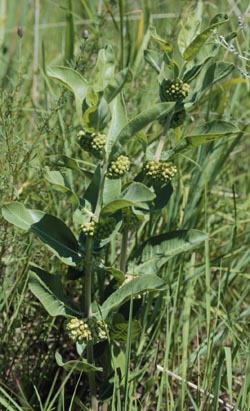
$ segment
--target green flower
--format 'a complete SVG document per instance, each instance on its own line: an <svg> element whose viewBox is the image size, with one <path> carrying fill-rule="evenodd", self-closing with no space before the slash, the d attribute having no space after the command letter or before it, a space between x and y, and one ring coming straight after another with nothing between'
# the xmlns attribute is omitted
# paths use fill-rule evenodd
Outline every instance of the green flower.
<svg viewBox="0 0 250 411"><path fill-rule="evenodd" d="M92 220L88 222L87 222L83 224L82 224L81 228L83 232L86 236L90 236L92 237L94 236L96 227L96 223Z"/></svg>
<svg viewBox="0 0 250 411"><path fill-rule="evenodd" d="M128 157L123 155L120 155L116 160L112 161L111 162L108 168L107 175L108 178L113 179L121 178L125 173L129 171L130 167L130 161Z"/></svg>
<svg viewBox="0 0 250 411"><path fill-rule="evenodd" d="M144 166L144 168L145 174L148 180L151 184L166 184L171 181L177 172L177 168L172 164L173 163L154 160L149 160Z"/></svg>
<svg viewBox="0 0 250 411"><path fill-rule="evenodd" d="M66 322L65 329L70 339L75 342L88 344L86 343L90 342L97 343L103 340L107 339L107 328L106 324L102 321L97 319L93 316L85 320L76 318L76 317L72 318Z"/></svg>
<svg viewBox="0 0 250 411"><path fill-rule="evenodd" d="M86 132L82 130L78 133L79 141L80 146L86 151L95 156L96 158L101 159L103 156L104 149L106 144L106 137L104 134L98 133L92 133Z"/></svg>
<svg viewBox="0 0 250 411"><path fill-rule="evenodd" d="M92 336L91 332L88 325L86 321L78 319L79 318L74 317L67 322L65 326L65 329L67 333L71 340L75 342L82 343L87 343L93 339Z"/></svg>
<svg viewBox="0 0 250 411"><path fill-rule="evenodd" d="M160 95L161 101L166 102L175 102L173 101L179 102L184 100L187 96L189 92L190 88L190 87L187 83L183 83L183 81L179 79L173 80L164 79L160 85L160 89L159 93Z"/></svg>

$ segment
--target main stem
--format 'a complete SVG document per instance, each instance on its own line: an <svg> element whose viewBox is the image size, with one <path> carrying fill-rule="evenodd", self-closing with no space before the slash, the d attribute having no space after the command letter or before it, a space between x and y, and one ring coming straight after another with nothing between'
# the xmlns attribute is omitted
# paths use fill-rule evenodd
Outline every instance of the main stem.
<svg viewBox="0 0 250 411"><path fill-rule="evenodd" d="M90 318L92 315L91 303L92 285L92 264L93 266L92 257L92 247L93 241L91 237L88 237L86 241L86 253L85 264L84 299L84 311L87 318ZM96 388L95 377L94 372L90 372L88 375L92 410L97 411L98 409L98 403L96 397ZM93 364L94 360L93 351L93 345L90 341L87 346L87 359L88 363Z"/></svg>
<svg viewBox="0 0 250 411"><path fill-rule="evenodd" d="M92 287L93 265L93 260L92 256L93 246L93 240L91 237L87 237L86 244L85 264L84 289L84 311L87 318L90 318L92 315L91 302L92 304ZM107 162L105 158L103 166L101 180L95 212L95 217L98 219L101 209L105 179L106 172L107 166ZM95 375L93 371L88 374L90 393L91 399L91 403L92 411L98 411L98 402L96 396L96 388ZM92 364L94 363L93 344L92 342L89 342L87 346L87 359L88 363Z"/></svg>

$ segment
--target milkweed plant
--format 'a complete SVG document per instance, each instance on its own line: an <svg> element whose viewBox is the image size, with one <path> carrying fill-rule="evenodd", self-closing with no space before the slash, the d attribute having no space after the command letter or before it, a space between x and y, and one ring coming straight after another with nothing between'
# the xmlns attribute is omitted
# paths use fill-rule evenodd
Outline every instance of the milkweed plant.
<svg viewBox="0 0 250 411"><path fill-rule="evenodd" d="M141 325L134 315L133 309L129 309L129 321L119 310L128 301L131 308L138 299L143 306L143 298L148 293L157 296L166 289L164 270L169 260L199 245L207 239L207 233L181 226L173 232L157 232L157 220L167 207L178 180L178 156L199 146L221 138L237 135L240 131L237 126L223 119L223 115L217 111L210 121L192 115L206 105L213 86L219 90L219 83L235 69L232 63L219 60L220 46L213 38L221 25L228 21L226 14L217 14L203 31L199 32L184 25L179 34L178 47L174 47L158 35L154 27L149 28L148 44L144 51L144 64L150 66L158 80L157 98L155 102L149 101L147 109L128 119L125 89L133 82L133 69L127 67L117 70L116 56L112 47L108 45L99 51L90 79L85 78L74 68L57 66L47 68L48 78L59 82L74 94L78 130L75 134L76 153L81 153L78 158L72 158L60 152L61 169L51 170L47 168L45 177L50 184L64 193L73 210L71 225L67 225L59 218L41 211L26 208L21 202L12 202L4 205L2 212L5 219L22 229L33 233L68 267L66 280L77 281L79 292L78 300L66 294L62 275L50 273L35 264L30 265L29 288L51 316L63 316L65 320L65 338L75 343L78 360L65 362L60 353L56 352L56 360L59 366L88 374L91 408L96 411L98 407L98 401L108 401L114 391L113 377L118 369L116 358L141 334ZM66 170L73 170L79 174L79 178L87 182L83 192L78 194L66 178ZM111 388L109 397L104 398L101 394L101 381L106 381ZM120 377L120 391L124 392L126 379L123 373ZM98 345L105 353L105 357L94 355ZM154 138L147 136L147 132L154 125L156 132Z"/></svg>

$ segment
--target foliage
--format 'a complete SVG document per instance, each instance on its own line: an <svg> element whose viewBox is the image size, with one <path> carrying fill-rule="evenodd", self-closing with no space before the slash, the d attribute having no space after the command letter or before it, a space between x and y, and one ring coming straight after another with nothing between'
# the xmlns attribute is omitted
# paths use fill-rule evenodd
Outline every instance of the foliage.
<svg viewBox="0 0 250 411"><path fill-rule="evenodd" d="M234 151L246 146L247 124L240 109L238 93L247 82L236 74L235 53L224 52L223 34L232 23L226 13L210 13L202 19L202 2L198 2L187 20L184 10L176 42L148 17L149 7L141 12L136 39L132 41L123 34L126 22L128 36L133 34L132 20L125 18L125 3L105 5L97 17L94 2L81 1L81 7L68 0L63 14L66 22L64 53L60 56L45 58L46 37L43 42L40 77L42 86L37 87L37 74L34 70L32 89L27 91L21 80L24 76L22 48L23 39L19 38L18 77L12 67L13 84L7 83L7 66L3 69L1 113L3 129L1 136L7 170L4 174L2 215L3 219L1 256L4 274L3 291L0 301L5 320L3 324L3 347L7 347L12 359L5 377L22 375L22 383L1 386L0 403L8 409L54 409L97 410L98 406L112 410L158 409L185 410L188 403L196 409L218 410L220 391L227 392L227 402L243 410L249 399L249 378L245 378L239 391L234 385L235 374L239 374L239 359L246 375L249 368L246 321L249 314L247 303L249 288L246 284L249 261L246 212L247 200L240 207L237 203L236 183L245 197L249 190L242 176L246 173L243 163L241 175L232 175ZM42 360L41 371L30 370L29 378L24 378L25 352L39 331L49 355L38 349L37 361ZM90 18L92 32L81 35L73 21L77 15ZM197 380L198 373L205 393L204 399L199 389L190 392L188 380ZM110 16L112 23L112 34L103 36L108 45L102 43L100 28L108 25ZM15 145L20 128L20 138L28 132L29 141L18 150ZM228 187L228 180L233 187L232 196L220 193L219 185ZM28 127L26 123L31 106L27 95L31 91L34 110ZM23 318L28 318L31 325L18 336ZM181 381L179 388L168 379L175 374ZM45 315L45 309L48 314L43 329L38 319ZM23 348L19 353L15 347L21 340ZM7 222L19 228L12 233ZM46 375L46 367L49 362L52 373ZM154 363L162 364L157 371L152 368ZM115 41L116 29L119 36L119 48ZM13 347L7 344L15 334ZM233 31L227 39L237 37ZM158 356L153 352L158 345Z"/></svg>

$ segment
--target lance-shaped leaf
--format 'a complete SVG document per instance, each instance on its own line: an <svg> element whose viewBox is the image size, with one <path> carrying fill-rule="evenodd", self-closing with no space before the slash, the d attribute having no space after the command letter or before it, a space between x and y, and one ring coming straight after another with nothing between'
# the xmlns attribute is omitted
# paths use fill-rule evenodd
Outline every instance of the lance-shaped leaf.
<svg viewBox="0 0 250 411"><path fill-rule="evenodd" d="M159 277L155 275L146 275L148 276L137 277L126 283L114 292L112 294L103 304L100 308L103 318L105 319L111 311L116 309L123 303L130 298L131 295L137 295L144 292L149 291L160 291L166 288L166 283Z"/></svg>
<svg viewBox="0 0 250 411"><path fill-rule="evenodd" d="M176 103L168 102L166 103L159 103L153 106L153 107L142 112L127 123L124 128L120 131L116 139L116 142L113 147L111 153L111 157L116 154L119 149L125 145L134 135L145 127L153 121L160 119L164 117L173 110Z"/></svg>
<svg viewBox="0 0 250 411"><path fill-rule="evenodd" d="M141 260L141 262L145 262L148 260L161 258L161 265L178 254L192 250L193 248L197 246L208 238L207 234L198 230L180 230L152 237L148 240L137 250L136 254ZM153 265L155 263L152 261Z"/></svg>
<svg viewBox="0 0 250 411"><path fill-rule="evenodd" d="M173 52L173 46L170 44L164 39L157 34L156 29L154 26L150 26L149 30L150 32L150 38L158 44L159 44L164 51L170 54Z"/></svg>
<svg viewBox="0 0 250 411"><path fill-rule="evenodd" d="M26 231L35 233L46 246L61 260L66 264L74 266L79 264L81 262L82 258L79 251L79 246L77 241L71 230L67 227L63 221L56 217L37 210L26 209L22 203L12 202L13 203L8 203L3 206L2 211L3 217L9 222Z"/></svg>
<svg viewBox="0 0 250 411"><path fill-rule="evenodd" d="M97 367L92 364L88 363L87 360L83 359L79 360L71 360L64 363L61 354L58 352L56 352L55 357L57 364L65 369L65 370L69 371L84 372L86 373L100 371L104 370L100 367Z"/></svg>
<svg viewBox="0 0 250 411"><path fill-rule="evenodd" d="M228 136L235 136L239 134L240 130L232 123L220 120L210 121L199 126L193 130L193 134L185 137L173 150L174 154L180 153L186 151L186 150L219 139Z"/></svg>
<svg viewBox="0 0 250 411"><path fill-rule="evenodd" d="M79 73L71 68L59 66L47 67L47 74L48 76L57 80L60 82L74 94L76 103L76 109L79 120L81 121L82 117L82 105L83 101L86 97L88 83Z"/></svg>
<svg viewBox="0 0 250 411"><path fill-rule="evenodd" d="M73 204L79 205L79 200L77 196L71 189L69 183L66 178L61 172L57 171L53 171L46 168L45 173L45 179L52 184L53 184L58 191L62 192L67 194Z"/></svg>
<svg viewBox="0 0 250 411"><path fill-rule="evenodd" d="M75 316L81 314L79 309L75 306L70 298L66 297L64 293L60 275L51 274L35 266L30 266L29 284L29 288L35 296L41 303L48 313L52 316Z"/></svg>
<svg viewBox="0 0 250 411"><path fill-rule="evenodd" d="M234 64L220 61L219 62L211 64L208 68L204 77L202 85L202 90L204 90L208 87L210 87L214 84L218 82L227 76L233 71L235 67Z"/></svg>
<svg viewBox="0 0 250 411"><path fill-rule="evenodd" d="M184 51L183 54L184 59L188 61L193 59L210 36L212 33L214 29L228 21L228 17L227 15L223 13L218 13L213 19L210 26L206 28L203 32L196 36L194 39L188 46Z"/></svg>

